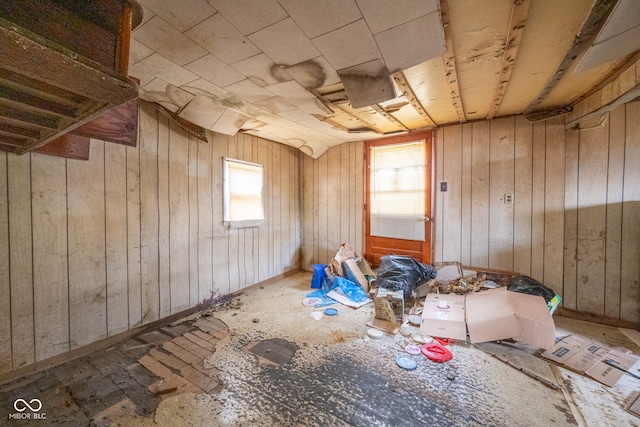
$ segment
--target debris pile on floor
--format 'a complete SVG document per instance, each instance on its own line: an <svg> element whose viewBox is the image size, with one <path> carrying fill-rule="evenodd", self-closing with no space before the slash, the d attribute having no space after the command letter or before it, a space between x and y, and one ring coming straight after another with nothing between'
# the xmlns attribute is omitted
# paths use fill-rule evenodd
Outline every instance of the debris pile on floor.
<svg viewBox="0 0 640 427"><path fill-rule="evenodd" d="M417 366L413 357L420 354L437 363L445 363L455 358L450 345L461 341L471 344L508 342L512 345L537 349L536 355L612 387L624 373L640 378L630 371L639 358L622 349L613 349L594 343L583 342L573 336L556 341L553 315L562 298L552 289L530 277L507 271L464 267L458 262L443 262L430 265L419 262L410 257L392 254L380 257L379 265L374 271L363 257L349 244L343 243L328 264L315 264L311 284L312 292L306 295L303 304L317 308L338 304L356 309L373 302L373 316L368 322L367 338L375 340L399 333L412 341L403 348L407 353L396 357L396 363L401 369L412 370ZM534 372L497 354L483 350L512 367L556 390L561 389L558 384L541 377ZM326 308L324 315L338 314L338 309ZM319 320L323 312L315 310L311 316Z"/></svg>

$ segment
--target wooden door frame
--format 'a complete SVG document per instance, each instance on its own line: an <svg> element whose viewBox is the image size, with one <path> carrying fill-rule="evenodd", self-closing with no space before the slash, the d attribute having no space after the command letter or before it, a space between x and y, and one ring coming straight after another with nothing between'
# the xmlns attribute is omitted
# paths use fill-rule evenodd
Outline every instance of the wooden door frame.
<svg viewBox="0 0 640 427"><path fill-rule="evenodd" d="M363 211L363 222L365 225L364 235L365 243L365 257L371 264L372 258L369 235L370 235L369 205L370 187L369 171L367 166L370 164L370 147L398 144L411 141L426 140L428 144L426 155L425 163L428 169L425 173L425 206L428 207L431 219L425 226L426 233L425 237L429 244L429 254L423 254L423 258L422 262L430 263L433 258L434 253L433 242L433 214L434 210L433 199L433 190L432 185L434 173L433 156L434 158L434 141L435 131L429 130L372 140L366 140L363 145L365 166L364 169L365 194L364 195L365 203Z"/></svg>

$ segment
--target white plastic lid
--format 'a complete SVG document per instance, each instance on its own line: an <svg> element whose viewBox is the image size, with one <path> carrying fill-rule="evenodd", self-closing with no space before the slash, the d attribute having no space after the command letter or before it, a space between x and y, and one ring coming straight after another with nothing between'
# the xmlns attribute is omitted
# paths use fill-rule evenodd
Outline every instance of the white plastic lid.
<svg viewBox="0 0 640 427"><path fill-rule="evenodd" d="M383 333L381 330L373 328L371 328L367 330L367 334L370 338L377 339L382 338L384 334Z"/></svg>

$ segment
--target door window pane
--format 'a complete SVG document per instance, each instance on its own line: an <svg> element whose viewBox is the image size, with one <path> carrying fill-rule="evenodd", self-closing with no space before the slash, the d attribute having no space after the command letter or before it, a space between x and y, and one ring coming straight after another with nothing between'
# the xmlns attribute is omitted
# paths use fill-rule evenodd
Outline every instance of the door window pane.
<svg viewBox="0 0 640 427"><path fill-rule="evenodd" d="M375 236L424 241L425 191L425 140L408 143L384 146L377 146L371 147L370 166L370 235Z"/></svg>

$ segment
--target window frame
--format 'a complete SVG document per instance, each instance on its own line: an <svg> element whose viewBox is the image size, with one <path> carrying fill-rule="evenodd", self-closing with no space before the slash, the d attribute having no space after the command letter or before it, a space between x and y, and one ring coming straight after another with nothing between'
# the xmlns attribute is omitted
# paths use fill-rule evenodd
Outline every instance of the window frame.
<svg viewBox="0 0 640 427"><path fill-rule="evenodd" d="M264 198L264 165L228 157L223 157L223 213L223 225L230 228L240 228L257 227L264 223L265 219ZM252 218L244 219L235 219L231 218L232 204L231 182L233 178L233 173L229 170L233 170L233 165L242 165L246 168L255 168L254 173L260 171L259 212L255 212Z"/></svg>

